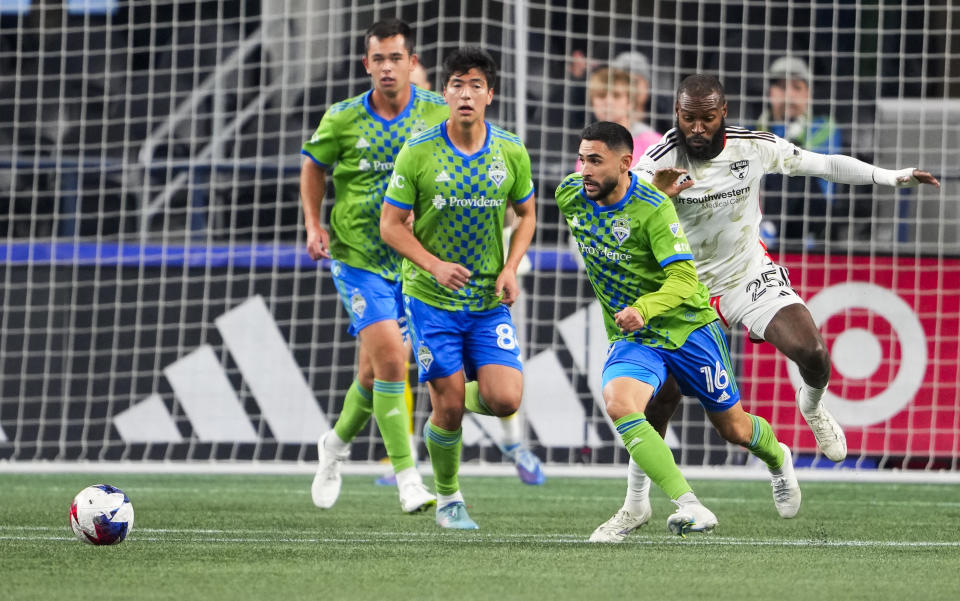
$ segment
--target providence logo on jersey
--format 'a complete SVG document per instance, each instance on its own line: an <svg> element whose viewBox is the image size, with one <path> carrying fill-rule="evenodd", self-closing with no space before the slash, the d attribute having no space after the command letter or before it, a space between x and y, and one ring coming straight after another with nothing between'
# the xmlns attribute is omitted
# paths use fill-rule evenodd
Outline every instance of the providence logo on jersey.
<svg viewBox="0 0 960 601"><path fill-rule="evenodd" d="M383 171L392 171L394 166L394 161L379 161L375 160L372 162L362 158L359 162L359 169L362 171L368 171L372 170L380 172Z"/></svg>
<svg viewBox="0 0 960 601"><path fill-rule="evenodd" d="M452 197L446 198L439 194L435 194L431 202L438 211L448 206L453 207L469 207L473 208L486 207L500 207L505 203L505 199L501 198L489 198L484 196L473 198L464 198Z"/></svg>

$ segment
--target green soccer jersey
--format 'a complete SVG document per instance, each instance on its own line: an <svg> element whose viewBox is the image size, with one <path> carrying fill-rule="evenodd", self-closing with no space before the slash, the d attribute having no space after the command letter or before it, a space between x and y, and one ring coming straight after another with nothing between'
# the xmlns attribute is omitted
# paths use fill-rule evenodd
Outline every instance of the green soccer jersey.
<svg viewBox="0 0 960 601"><path fill-rule="evenodd" d="M351 266L373 272L394 281L400 278L400 257L380 239L379 225L383 196L388 185L395 158L407 138L444 120L450 115L448 107L441 95L412 86L410 102L401 114L389 121L376 114L370 104L371 90L361 95L335 104L328 109L312 137L304 143L301 152L323 167L335 166L333 176L336 197L330 220L330 250L332 257Z"/></svg>
<svg viewBox="0 0 960 601"><path fill-rule="evenodd" d="M640 296L659 290L667 277L662 267L677 261L694 259L671 200L655 188L631 174L631 185L623 199L613 205L603 206L587 198L583 191L582 175L575 173L566 177L556 191L556 200L582 256L588 277L602 308L609 342L624 339L650 346L671 349L680 347L692 331L718 319L715 311L710 307L708 290L699 282L697 292L678 306L655 316L640 331L624 334L616 324L614 314L633 304Z"/></svg>
<svg viewBox="0 0 960 601"><path fill-rule="evenodd" d="M504 266L504 251L502 231L507 201L519 204L528 200L534 193L529 156L520 138L486 122L487 135L483 148L469 157L452 145L444 122L411 138L397 156L394 173L384 201L414 213L414 234L426 250L444 261L460 264L472 272L468 284L456 292L439 284L434 277L407 260L403 260L403 292L428 304L446 310L483 311L497 306L501 299L494 292L496 280Z"/></svg>

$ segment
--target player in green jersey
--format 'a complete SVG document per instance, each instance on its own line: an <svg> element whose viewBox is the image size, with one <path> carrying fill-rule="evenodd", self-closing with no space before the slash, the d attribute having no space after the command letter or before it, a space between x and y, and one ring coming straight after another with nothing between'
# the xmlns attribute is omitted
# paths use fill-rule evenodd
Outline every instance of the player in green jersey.
<svg viewBox="0 0 960 601"><path fill-rule="evenodd" d="M341 486L340 466L351 442L374 414L395 474L402 510L416 513L435 503L434 497L424 486L416 469L408 435L409 411L404 398L409 352L404 344L405 319L400 292L400 258L379 239L379 212L397 152L408 137L445 119L450 112L441 96L410 85L410 72L417 63L411 30L404 22L393 19L374 24L367 32L363 62L374 87L364 94L330 106L312 138L303 145L304 161L301 174L301 193L307 233L307 250L312 259L332 258L331 273L351 321L350 333L359 337L359 368L334 428L320 440L318 469L311 488L314 504L329 509L337 500ZM326 169L336 163L333 176L337 197L330 217L330 233L321 226L321 209L326 183Z"/></svg>
<svg viewBox="0 0 960 601"><path fill-rule="evenodd" d="M421 381L428 384L434 411L425 427L425 438L434 471L437 493L437 523L444 528L477 529L467 513L458 481L463 410L503 417L514 414L520 406L522 390L521 355L508 308L520 294L515 272L534 234L535 214L529 156L518 137L484 121L486 109L493 99L497 67L486 51L466 47L449 54L443 62L443 95L450 108L450 119L409 139L398 155L381 214L381 238L403 256L403 293ZM518 217L505 260L502 230L507 203L511 203ZM415 217L412 230L405 224L412 211ZM466 385L465 376L477 380Z"/></svg>
<svg viewBox="0 0 960 601"><path fill-rule="evenodd" d="M678 510L667 519L668 529L679 534L710 530L718 524L715 516L701 504L675 464L670 450L642 412L671 372L687 394L698 397L719 433L728 441L742 445L766 463L774 480L774 498L779 510L796 514L801 499L788 447L778 442L768 422L742 410L726 343L705 287L698 280L689 245L670 198L694 183L676 184L683 170L665 169L656 172L652 186L629 172L633 147L631 133L621 125L600 121L584 129L578 153L582 171L566 177L557 189L556 200L584 261L586 272L602 308L610 346L602 377L605 406L634 462L677 503ZM618 542L651 517L650 503L642 507L625 508L592 534L591 542Z"/></svg>

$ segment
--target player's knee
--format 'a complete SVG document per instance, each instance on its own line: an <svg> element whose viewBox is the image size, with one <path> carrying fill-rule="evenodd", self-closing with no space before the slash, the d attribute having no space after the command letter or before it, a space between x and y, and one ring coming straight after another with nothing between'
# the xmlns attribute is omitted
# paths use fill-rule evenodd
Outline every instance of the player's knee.
<svg viewBox="0 0 960 601"><path fill-rule="evenodd" d="M482 396L484 404L498 417L505 417L513 414L519 409L521 401L521 394L517 391L490 395L490 397Z"/></svg>
<svg viewBox="0 0 960 601"><path fill-rule="evenodd" d="M392 356L374 359L373 366L374 377L382 381L394 382L406 379L406 362L402 356Z"/></svg>
<svg viewBox="0 0 960 601"><path fill-rule="evenodd" d="M806 346L798 352L796 362L807 372L821 376L825 378L829 376L831 365L831 361L828 349L823 341L818 339L817 341Z"/></svg>
<svg viewBox="0 0 960 601"><path fill-rule="evenodd" d="M451 431L457 430L461 427L463 412L463 408L454 405L442 406L435 403L432 420L435 425L446 430Z"/></svg>

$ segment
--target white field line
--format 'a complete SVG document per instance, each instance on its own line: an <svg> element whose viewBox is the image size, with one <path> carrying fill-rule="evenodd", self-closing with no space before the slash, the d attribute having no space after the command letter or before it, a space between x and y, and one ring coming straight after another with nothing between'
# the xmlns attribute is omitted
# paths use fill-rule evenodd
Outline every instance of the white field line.
<svg viewBox="0 0 960 601"><path fill-rule="evenodd" d="M0 461L0 473L48 473L213 474L314 475L316 463L298 462L238 462L216 461L192 462L141 462L125 461L111 462L79 461L75 462L57 461ZM797 468L798 481L877 482L953 484L960 483L960 471L890 470L870 470ZM681 465L681 469L687 479L748 480L769 480L769 473L761 466L695 466ZM547 463L544 468L547 477L626 478L626 465L565 465ZM511 464L477 463L469 462L461 465L460 474L466 476L515 476L515 469ZM343 467L343 474L381 475L386 468L378 462L346 462ZM430 474L430 465L421 463L417 468L424 474Z"/></svg>
<svg viewBox="0 0 960 601"><path fill-rule="evenodd" d="M586 535L571 533L504 533L489 535L437 531L433 533L411 532L382 532L373 537L367 531L347 532L335 537L277 537L275 531L263 530L173 529L156 529L145 528L133 530L130 540L138 542L185 542L215 544L287 543L292 544L384 544L399 543L430 544L446 540L455 540L459 543L470 542L481 544L514 544L521 542L536 544L590 544ZM640 535L629 537L621 544L652 545L741 546L887 548L897 549L912 548L949 548L960 549L960 541L913 541L770 539L747 538L692 534L686 539L668 536L658 537ZM73 536L58 536L39 533L66 532L66 527L0 526L0 540L38 541L74 540Z"/></svg>

